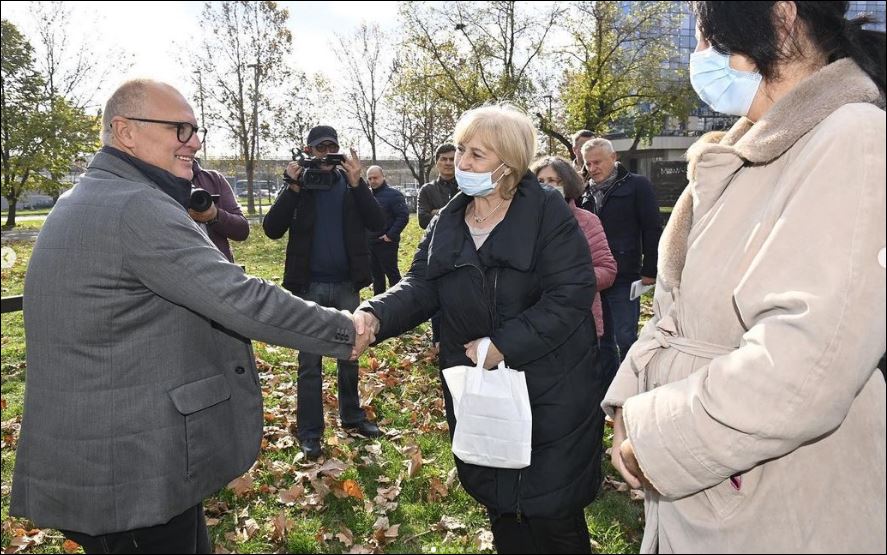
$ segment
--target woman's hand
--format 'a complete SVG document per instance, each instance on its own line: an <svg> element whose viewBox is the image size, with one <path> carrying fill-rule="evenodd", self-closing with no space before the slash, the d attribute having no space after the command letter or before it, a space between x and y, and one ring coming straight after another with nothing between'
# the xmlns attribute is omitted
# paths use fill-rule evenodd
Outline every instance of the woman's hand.
<svg viewBox="0 0 887 555"><path fill-rule="evenodd" d="M631 442L627 438L624 421L622 415L622 408L618 407L615 411L614 420L614 432L611 451L611 462L616 469L632 489L639 489L643 487L646 480L643 475L636 460Z"/></svg>
<svg viewBox="0 0 887 555"><path fill-rule="evenodd" d="M494 367L504 360L504 356L491 341L487 353L486 359L484 362L483 367L489 369ZM466 356L475 364L477 364L477 347L481 340L482 339L476 339L464 345Z"/></svg>

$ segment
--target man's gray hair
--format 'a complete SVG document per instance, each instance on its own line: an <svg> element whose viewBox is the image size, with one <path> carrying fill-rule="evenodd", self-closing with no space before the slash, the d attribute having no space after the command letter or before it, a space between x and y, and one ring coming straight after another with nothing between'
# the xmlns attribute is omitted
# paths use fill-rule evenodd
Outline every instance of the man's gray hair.
<svg viewBox="0 0 887 555"><path fill-rule="evenodd" d="M367 175L371 170L375 169L378 170L383 177L385 175L383 170L381 167L377 165L372 165L374 166L370 166L367 170Z"/></svg>
<svg viewBox="0 0 887 555"><path fill-rule="evenodd" d="M611 154L615 152L612 142L604 138L595 138L590 140L583 144L581 151L583 155L588 151L596 148L600 148L605 152Z"/></svg>
<svg viewBox="0 0 887 555"><path fill-rule="evenodd" d="M120 85L107 101L102 116L102 131L101 136L102 144L108 146L112 145L113 132L111 128L111 121L115 116L134 117L141 116L141 110L147 99L150 87L159 84L156 80L145 79L132 79ZM140 122L133 122L140 125Z"/></svg>

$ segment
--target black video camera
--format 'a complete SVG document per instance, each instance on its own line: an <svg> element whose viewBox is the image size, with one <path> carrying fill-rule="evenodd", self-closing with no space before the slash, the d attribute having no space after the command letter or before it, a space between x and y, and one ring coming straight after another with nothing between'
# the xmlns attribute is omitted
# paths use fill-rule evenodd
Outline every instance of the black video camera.
<svg viewBox="0 0 887 555"><path fill-rule="evenodd" d="M345 155L341 153L331 153L321 158L308 156L302 149L292 149L293 159L304 169L297 183L297 184L307 189L322 190L329 190L335 181L337 168L335 167L343 164L345 160ZM334 166L330 170L321 169L321 166ZM290 182L291 180L285 173L285 181Z"/></svg>
<svg viewBox="0 0 887 555"><path fill-rule="evenodd" d="M194 188L191 193L189 200L188 208L197 212L203 212L209 209L212 204L219 202L220 195L213 195L201 188Z"/></svg>

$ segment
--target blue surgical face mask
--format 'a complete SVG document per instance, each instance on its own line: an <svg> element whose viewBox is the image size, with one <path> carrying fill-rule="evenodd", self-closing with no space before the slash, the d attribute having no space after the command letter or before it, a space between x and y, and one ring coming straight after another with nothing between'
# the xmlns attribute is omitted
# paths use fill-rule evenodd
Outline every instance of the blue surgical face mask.
<svg viewBox="0 0 887 555"><path fill-rule="evenodd" d="M690 54L689 72L691 84L700 98L716 112L730 115L743 116L747 115L762 79L761 73L741 71L731 68L729 62L730 56L717 52L712 46L704 50Z"/></svg>
<svg viewBox="0 0 887 555"><path fill-rule="evenodd" d="M493 171L479 173L463 171L457 165L455 169L455 176L458 187L464 194L474 197L479 197L487 196L495 187L499 180L494 183L492 181L492 174L503 166L503 163Z"/></svg>

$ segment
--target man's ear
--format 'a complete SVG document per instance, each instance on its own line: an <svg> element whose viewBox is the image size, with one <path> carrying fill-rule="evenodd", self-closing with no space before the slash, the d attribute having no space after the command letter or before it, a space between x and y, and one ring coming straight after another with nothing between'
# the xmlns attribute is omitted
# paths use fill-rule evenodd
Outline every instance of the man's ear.
<svg viewBox="0 0 887 555"><path fill-rule="evenodd" d="M131 150L135 147L135 143L134 132L135 124L129 120L119 116L115 116L110 123L113 137L116 144L123 146Z"/></svg>

